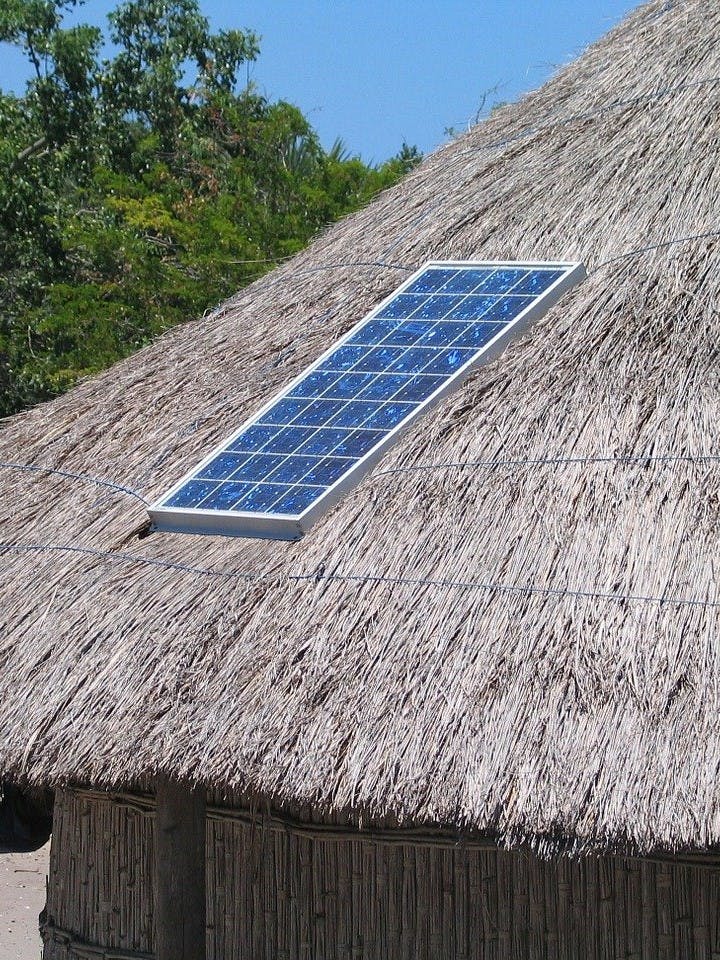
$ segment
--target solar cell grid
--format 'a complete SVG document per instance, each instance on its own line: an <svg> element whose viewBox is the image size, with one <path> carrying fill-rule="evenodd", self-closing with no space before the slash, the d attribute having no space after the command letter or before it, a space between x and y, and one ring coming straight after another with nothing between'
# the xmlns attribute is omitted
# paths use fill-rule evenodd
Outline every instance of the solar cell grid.
<svg viewBox="0 0 720 960"><path fill-rule="evenodd" d="M471 368L508 338L508 333L546 310L565 289L582 279L584 271L580 264L450 264L431 264L419 271L253 418L149 510L157 526L171 529L286 538L299 537L334 494L358 481L402 427L439 398Z"/></svg>

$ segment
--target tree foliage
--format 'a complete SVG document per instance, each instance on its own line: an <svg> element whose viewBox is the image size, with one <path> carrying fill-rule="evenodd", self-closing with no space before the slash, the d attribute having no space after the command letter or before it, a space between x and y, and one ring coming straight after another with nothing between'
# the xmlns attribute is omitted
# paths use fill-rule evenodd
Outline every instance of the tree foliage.
<svg viewBox="0 0 720 960"><path fill-rule="evenodd" d="M397 156L375 168L350 155L339 140L326 152L303 114L288 102L270 102L250 85L238 89L238 70L260 54L256 35L235 30L212 33L195 0L124 0L109 17L112 55L102 58L102 31L86 25L64 27L64 16L76 0L5 0L0 8L0 39L22 49L33 70L24 95L0 94L0 417L63 391L80 378L113 363L172 325L203 312L285 256L292 255L325 225L366 202L379 190L396 181L420 159L415 149L404 146Z"/></svg>

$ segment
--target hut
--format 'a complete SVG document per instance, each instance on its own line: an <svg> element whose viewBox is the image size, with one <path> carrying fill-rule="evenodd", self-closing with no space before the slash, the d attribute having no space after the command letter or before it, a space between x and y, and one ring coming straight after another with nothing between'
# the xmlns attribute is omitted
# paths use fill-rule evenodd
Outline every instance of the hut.
<svg viewBox="0 0 720 960"><path fill-rule="evenodd" d="M705 0L651 0L541 88L437 151L401 183L221 307L54 401L11 419L1 432L0 771L19 784L57 789L44 937L46 960L171 956L156 911L175 895L188 922L198 916L211 960L402 960L440 958L711 958L720 956L720 700L718 430L720 411L720 164L720 7ZM425 260L467 258L583 260L590 275L525 336L416 425L369 476L297 543L148 532L146 506ZM176 837L173 870L155 853ZM206 878L207 896L191 902Z"/></svg>

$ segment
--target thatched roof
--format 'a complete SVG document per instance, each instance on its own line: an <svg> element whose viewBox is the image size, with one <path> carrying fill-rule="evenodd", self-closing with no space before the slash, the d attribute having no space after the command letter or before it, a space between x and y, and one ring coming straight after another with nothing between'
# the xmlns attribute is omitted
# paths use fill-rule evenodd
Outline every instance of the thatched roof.
<svg viewBox="0 0 720 960"><path fill-rule="evenodd" d="M14 546L0 554L0 768L39 782L79 781L117 787L161 770L241 790L279 807L370 822L445 825L511 839L557 837L579 845L701 848L720 842L720 688L718 475L720 238L687 240L619 259L626 252L720 229L718 134L720 8L703 0L653 0L535 93L436 152L402 183L207 318L187 325L69 394L7 422L0 436L0 458L111 480L153 499L396 285L405 272L431 258L582 259L591 276L521 340L414 428L372 474L297 544L136 532L147 514L132 494L59 475L0 469L1 540Z"/></svg>

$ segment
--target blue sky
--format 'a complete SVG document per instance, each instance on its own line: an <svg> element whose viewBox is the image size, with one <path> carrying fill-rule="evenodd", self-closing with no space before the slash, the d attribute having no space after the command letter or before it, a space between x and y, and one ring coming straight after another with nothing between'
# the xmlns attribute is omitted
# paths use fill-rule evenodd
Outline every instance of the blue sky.
<svg viewBox="0 0 720 960"><path fill-rule="evenodd" d="M261 92L274 99L286 99L300 106L327 147L339 136L351 151L378 162L397 152L404 140L426 152L445 141L445 128L463 129L474 118L487 91L497 87L487 101L511 100L541 84L554 70L578 54L638 4L632 0L373 0L269 0L262 3L234 4L217 0L201 0L201 7L214 28L250 28L261 35L261 54L249 74ZM21 91L27 72L22 60L9 48L0 44L0 89ZM105 16L116 4L115 0L88 0L73 18L106 26Z"/></svg>

